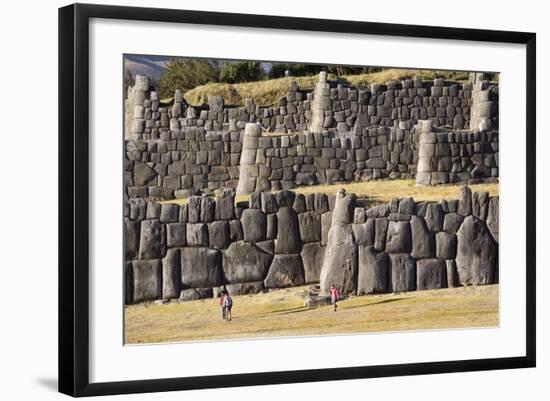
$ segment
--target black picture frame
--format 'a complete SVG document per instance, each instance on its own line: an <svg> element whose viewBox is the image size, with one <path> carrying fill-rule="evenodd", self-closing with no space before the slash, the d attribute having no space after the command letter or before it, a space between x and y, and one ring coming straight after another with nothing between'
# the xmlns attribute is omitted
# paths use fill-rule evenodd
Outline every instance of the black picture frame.
<svg viewBox="0 0 550 401"><path fill-rule="evenodd" d="M81 4L74 4L59 9L59 343L59 391L72 396L85 396L182 390L351 379L534 367L536 363L536 198L536 157L536 34L532 33L439 27L257 15ZM526 193L526 328L525 355L518 357L388 365L226 375L94 383L89 381L89 258L89 181L88 116L89 100L89 22L91 18L149 21L328 32L492 42L522 44L526 46L526 130L527 134Z"/></svg>

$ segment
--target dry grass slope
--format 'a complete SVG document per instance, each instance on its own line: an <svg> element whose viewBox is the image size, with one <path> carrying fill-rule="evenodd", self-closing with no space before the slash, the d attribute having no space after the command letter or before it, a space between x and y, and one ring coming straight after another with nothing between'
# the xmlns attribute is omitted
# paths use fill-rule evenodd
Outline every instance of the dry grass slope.
<svg viewBox="0 0 550 401"><path fill-rule="evenodd" d="M175 302L163 305L155 304L130 305L125 308L125 343L174 342L283 336L336 334L412 330L424 330L458 328L493 327L499 325L499 285L468 287L381 295L352 297L339 303L338 311L333 313L330 306L308 309L303 306L303 300L299 295L308 287L297 287L244 296L234 296L233 318L231 322L222 321L217 300L212 299L184 302Z"/></svg>
<svg viewBox="0 0 550 401"><path fill-rule="evenodd" d="M320 192L318 193L334 194L342 188L351 193L355 193L358 197L367 198L372 205L385 203L396 197L400 198L408 196L413 197L415 201L438 201L444 199L457 199L461 185L421 186L416 186L415 180L381 180L377 181L358 182L326 185L318 185L299 187L292 191L299 193L306 194ZM481 192L488 191L491 197L499 194L499 184L475 184L468 187L474 192ZM169 200L160 203L166 203L187 204L187 198L181 199ZM236 197L236 202L248 200L249 195L240 195Z"/></svg>
<svg viewBox="0 0 550 401"><path fill-rule="evenodd" d="M242 105L245 98L252 98L256 104L267 106L276 104L281 97L287 94L290 81L295 80L301 90L311 91L319 79L315 76L284 78L236 84L212 83L200 86L188 91L184 95L185 100L192 105L199 105L206 104L209 95L222 96L226 104L235 105ZM411 78L418 76L425 80L431 80L438 77L458 81L464 81L468 79L468 73L463 72L404 69L391 68L375 73L352 75L347 75L338 78L343 82L358 88L365 88L374 83L385 83L391 80L399 80ZM339 79L333 75L328 75L330 80Z"/></svg>

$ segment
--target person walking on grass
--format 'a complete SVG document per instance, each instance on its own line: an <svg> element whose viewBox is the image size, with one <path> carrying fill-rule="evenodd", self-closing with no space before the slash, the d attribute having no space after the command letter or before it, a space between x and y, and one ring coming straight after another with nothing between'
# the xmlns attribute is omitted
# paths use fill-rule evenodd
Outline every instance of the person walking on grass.
<svg viewBox="0 0 550 401"><path fill-rule="evenodd" d="M219 304L221 311L222 320L225 320L226 318L226 313L224 305L224 298L225 290L222 290L218 295L219 300Z"/></svg>
<svg viewBox="0 0 550 401"><path fill-rule="evenodd" d="M232 310L232 299L227 291L224 291L225 295L223 299L223 305L225 312L225 317L226 321L231 321L232 317L231 308Z"/></svg>
<svg viewBox="0 0 550 401"><path fill-rule="evenodd" d="M333 306L333 311L336 312L337 308L337 303L339 299L339 294L337 289L334 284L332 284L330 290L331 303Z"/></svg>

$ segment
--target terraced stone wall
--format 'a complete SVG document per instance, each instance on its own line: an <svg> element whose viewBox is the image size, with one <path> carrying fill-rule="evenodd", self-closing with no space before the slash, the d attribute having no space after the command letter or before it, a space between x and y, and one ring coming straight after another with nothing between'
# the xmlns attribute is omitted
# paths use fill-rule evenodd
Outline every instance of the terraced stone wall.
<svg viewBox="0 0 550 401"><path fill-rule="evenodd" d="M213 297L224 287L233 295L320 282L322 290L335 283L343 293L362 294L442 288L461 285L480 285L498 282L498 197L490 197L485 193L472 193L464 186L458 200L435 202L415 202L412 198L395 199L388 204L370 207L365 199L356 199L353 194L339 193L335 196L312 194L306 196L289 191L252 193L248 202L234 203L234 192L226 190L216 198L192 196L186 205L148 203L142 198L130 198L125 207L125 269L126 303L168 299L186 300Z"/></svg>

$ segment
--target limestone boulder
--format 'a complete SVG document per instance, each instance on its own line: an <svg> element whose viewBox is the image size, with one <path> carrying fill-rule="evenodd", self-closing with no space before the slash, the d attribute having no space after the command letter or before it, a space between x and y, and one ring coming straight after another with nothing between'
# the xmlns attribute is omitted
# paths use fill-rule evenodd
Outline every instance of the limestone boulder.
<svg viewBox="0 0 550 401"><path fill-rule="evenodd" d="M301 254L303 264L304 268L304 276L306 284L314 283L318 283L320 280L320 276L324 258L325 248L316 242L317 243L310 243L304 244Z"/></svg>
<svg viewBox="0 0 550 401"><path fill-rule="evenodd" d="M411 255L415 258L427 258L434 257L435 253L435 246L434 235L429 231L424 219L413 215L410 222L412 243L412 250Z"/></svg>
<svg viewBox="0 0 550 401"><path fill-rule="evenodd" d="M220 251L204 247L190 248L192 247L181 248L181 278L183 288L190 288L211 287L221 285L223 281L222 259Z"/></svg>
<svg viewBox="0 0 550 401"><path fill-rule="evenodd" d="M238 241L231 244L224 253L223 258L223 269L226 281L229 283L264 281L274 256L262 250L254 244L242 241Z"/></svg>
<svg viewBox="0 0 550 401"><path fill-rule="evenodd" d="M196 224L186 223L186 242L188 246L195 247L206 247L209 245L208 234L208 226L203 223L194 223Z"/></svg>
<svg viewBox="0 0 550 401"><path fill-rule="evenodd" d="M386 240L386 253L407 253L411 252L412 246L412 240L410 224L408 221L390 221L388 225Z"/></svg>
<svg viewBox="0 0 550 401"><path fill-rule="evenodd" d="M389 254L389 280L390 290L393 292L401 292L412 291L416 289L416 264L414 259L408 254Z"/></svg>
<svg viewBox="0 0 550 401"><path fill-rule="evenodd" d="M257 209L245 209L242 214L241 221L244 236L244 240L248 242L257 242L262 241L266 239L267 222L265 214L261 210Z"/></svg>
<svg viewBox="0 0 550 401"><path fill-rule="evenodd" d="M499 240L499 196L495 197L491 197L488 203L488 209L486 223L488 228L496 243L498 244Z"/></svg>
<svg viewBox="0 0 550 401"><path fill-rule="evenodd" d="M333 224L328 234L328 238L320 278L321 290L323 294L329 293L331 285L334 284L342 295L355 292L356 288L358 255L357 245L350 224Z"/></svg>
<svg viewBox="0 0 550 401"><path fill-rule="evenodd" d="M165 237L164 227L159 220L143 220L141 223L140 236L139 259L158 259L163 256L165 245L164 237Z"/></svg>
<svg viewBox="0 0 550 401"><path fill-rule="evenodd" d="M357 295L383 293L388 291L388 258L386 252L378 252L371 246L358 246L358 267L357 290Z"/></svg>
<svg viewBox="0 0 550 401"><path fill-rule="evenodd" d="M416 289L421 290L438 289L447 287L447 268L444 260L436 259L421 259L417 261L417 280Z"/></svg>
<svg viewBox="0 0 550 401"><path fill-rule="evenodd" d="M124 223L124 248L125 260L131 260L137 257L139 249L140 235L140 223L127 220Z"/></svg>
<svg viewBox="0 0 550 401"><path fill-rule="evenodd" d="M300 252L302 244L300 237L300 229L298 216L292 207L282 206L277 213L277 238L275 241L275 253L280 254L295 254Z"/></svg>
<svg viewBox="0 0 550 401"><path fill-rule="evenodd" d="M309 212L305 212L298 215L300 235L302 241L306 243L313 242L317 242L321 240L321 217L317 212L311 211Z"/></svg>
<svg viewBox="0 0 550 401"><path fill-rule="evenodd" d="M456 255L456 251L457 243L456 235L452 233L442 232L436 233L436 257L440 259L454 259Z"/></svg>
<svg viewBox="0 0 550 401"><path fill-rule="evenodd" d="M473 216L466 217L457 234L457 249L456 262L458 275L460 284L465 285L483 285L495 283L495 270L498 248L489 230L483 221Z"/></svg>
<svg viewBox="0 0 550 401"><path fill-rule="evenodd" d="M302 285L305 283L304 272L301 256L299 255L275 255L268 273L264 281L265 288L282 288L292 286Z"/></svg>
<svg viewBox="0 0 550 401"><path fill-rule="evenodd" d="M162 265L160 259L156 259L152 260L136 260L132 262L133 272L133 302L139 302L160 299L162 295Z"/></svg>
<svg viewBox="0 0 550 401"><path fill-rule="evenodd" d="M179 297L181 289L181 258L179 249L175 248L176 249L169 249L166 255L162 260L162 299L173 299Z"/></svg>

